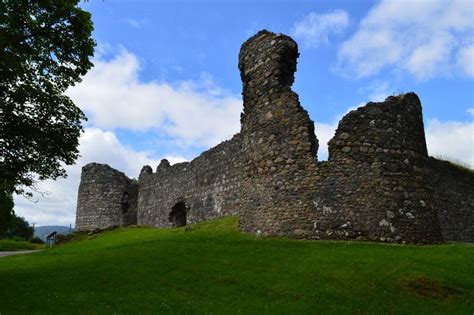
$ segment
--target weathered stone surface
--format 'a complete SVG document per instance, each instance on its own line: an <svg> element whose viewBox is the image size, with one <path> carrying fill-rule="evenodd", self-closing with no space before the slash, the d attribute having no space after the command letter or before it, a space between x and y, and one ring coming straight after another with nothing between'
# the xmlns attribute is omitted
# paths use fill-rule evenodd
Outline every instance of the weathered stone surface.
<svg viewBox="0 0 474 315"><path fill-rule="evenodd" d="M448 162L430 158L429 161L429 170L430 184L434 191L433 198L429 203L425 201L426 207L431 206L436 210L439 219L444 240L458 242L474 242L474 186L473 173L459 168Z"/></svg>
<svg viewBox="0 0 474 315"><path fill-rule="evenodd" d="M437 212L432 206L422 205L419 200L432 200L434 192L430 183L428 161L420 101L414 92L402 95L388 97L383 103L370 103L349 113L340 121L335 135L329 142L329 159L324 168L325 176L317 193L318 199L336 211L319 219L328 223L322 230L331 229L331 222L340 218L353 222L353 231L359 236L371 240L395 241L395 236L399 242L420 243L440 242L443 240ZM339 231L333 231L333 235L337 235Z"/></svg>
<svg viewBox="0 0 474 315"><path fill-rule="evenodd" d="M176 225L170 215L173 208L182 201L186 206L186 223L193 223L227 215L237 214L241 197L242 172L241 147L241 138L239 134L232 138L205 152L191 162L180 163L170 166L163 160L155 173L141 172L139 179L139 190L137 220L138 225L147 225L159 227L166 227Z"/></svg>
<svg viewBox="0 0 474 315"><path fill-rule="evenodd" d="M82 168L81 181L79 188L76 216L76 231L91 231L97 229L103 229L112 227L134 225L137 221L137 209L138 183L130 179L124 174L104 164L90 163Z"/></svg>
<svg viewBox="0 0 474 315"><path fill-rule="evenodd" d="M232 138L205 152L192 161L171 165L163 159L154 174L150 166L143 167L137 185L123 174L104 165L92 164L84 166L79 191L76 227L80 230L90 230L134 224L162 227L177 226L232 214L239 214L241 230L259 235L285 235L296 238L317 239L347 239L407 243L436 243L444 240L474 242L474 174L427 156L420 100L414 93L388 97L383 103L370 103L349 113L341 120L334 136L329 142L329 161L317 162L318 141L314 133L314 124L300 104L297 95L291 90L298 54L297 44L288 36L262 31L243 43L239 56L239 68L243 84L244 111L241 116L241 132Z"/></svg>

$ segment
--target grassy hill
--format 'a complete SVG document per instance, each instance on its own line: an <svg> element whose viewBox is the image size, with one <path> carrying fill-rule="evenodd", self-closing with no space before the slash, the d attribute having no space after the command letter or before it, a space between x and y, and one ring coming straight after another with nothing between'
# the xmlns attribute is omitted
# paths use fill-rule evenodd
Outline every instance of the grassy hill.
<svg viewBox="0 0 474 315"><path fill-rule="evenodd" d="M455 244L431 246L405 246L349 242L297 241L281 238L259 238L237 232L237 219L232 217L194 225L189 231L184 228L168 229L138 228L118 229L89 237L84 235L71 243L30 255L0 258L0 314L41 312L46 313L91 313L96 314L119 313L293 313L367 313L472 314L474 310L474 246Z"/></svg>
<svg viewBox="0 0 474 315"><path fill-rule="evenodd" d="M12 251L31 250L35 250L44 248L44 244L35 244L28 242L24 241L20 241L9 239L0 239L0 251Z"/></svg>

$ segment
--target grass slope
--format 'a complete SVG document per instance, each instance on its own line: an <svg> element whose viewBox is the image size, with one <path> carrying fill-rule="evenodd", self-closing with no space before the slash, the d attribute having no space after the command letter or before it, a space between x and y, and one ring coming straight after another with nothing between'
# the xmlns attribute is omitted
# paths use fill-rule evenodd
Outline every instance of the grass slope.
<svg viewBox="0 0 474 315"><path fill-rule="evenodd" d="M258 238L237 232L237 218L226 218L195 225L190 232L183 228L169 229L137 228L119 229L102 233L90 238L85 236L80 240L35 254L0 258L0 313L92 313L96 314L117 313L279 313L367 313L472 314L474 310L474 245L404 246L348 242L296 241L283 238Z"/></svg>
<svg viewBox="0 0 474 315"><path fill-rule="evenodd" d="M44 244L34 244L29 242L23 241L19 241L8 239L0 239L0 251L9 251L30 250L40 249L44 248Z"/></svg>

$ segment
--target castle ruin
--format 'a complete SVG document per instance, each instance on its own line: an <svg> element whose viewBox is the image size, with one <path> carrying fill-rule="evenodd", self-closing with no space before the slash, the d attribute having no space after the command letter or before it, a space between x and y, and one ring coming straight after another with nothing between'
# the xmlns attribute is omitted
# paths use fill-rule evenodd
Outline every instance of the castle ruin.
<svg viewBox="0 0 474 315"><path fill-rule="evenodd" d="M118 226L141 225L160 227L179 226L228 215L238 215L240 230L263 235L289 236L294 238L356 240L408 243L437 243L445 241L474 242L474 173L428 156L426 145L420 100L414 93L388 97L384 102L368 104L350 112L340 121L334 136L329 142L329 159L321 162L317 160L318 141L314 132L314 124L299 103L298 95L291 90L298 57L297 44L290 37L261 30L242 45L239 56L239 68L243 85L244 108L241 117L241 131L232 138L203 153L192 161L171 165L163 159L154 173L150 166L143 166L137 182L107 165L92 163L83 167L79 189L76 219L76 231L87 231Z"/></svg>

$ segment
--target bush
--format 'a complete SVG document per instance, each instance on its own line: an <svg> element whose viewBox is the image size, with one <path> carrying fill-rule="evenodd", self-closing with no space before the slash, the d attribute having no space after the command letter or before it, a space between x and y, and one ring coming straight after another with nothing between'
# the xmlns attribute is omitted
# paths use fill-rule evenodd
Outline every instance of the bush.
<svg viewBox="0 0 474 315"><path fill-rule="evenodd" d="M12 241L19 242L23 242L25 241L22 237L16 236L11 237L7 238Z"/></svg>
<svg viewBox="0 0 474 315"><path fill-rule="evenodd" d="M44 244L44 242L41 238L37 237L32 237L34 238L31 238L29 242L35 244Z"/></svg>
<svg viewBox="0 0 474 315"><path fill-rule="evenodd" d="M57 234L56 237L56 244L65 243L73 239L74 238L74 234Z"/></svg>

